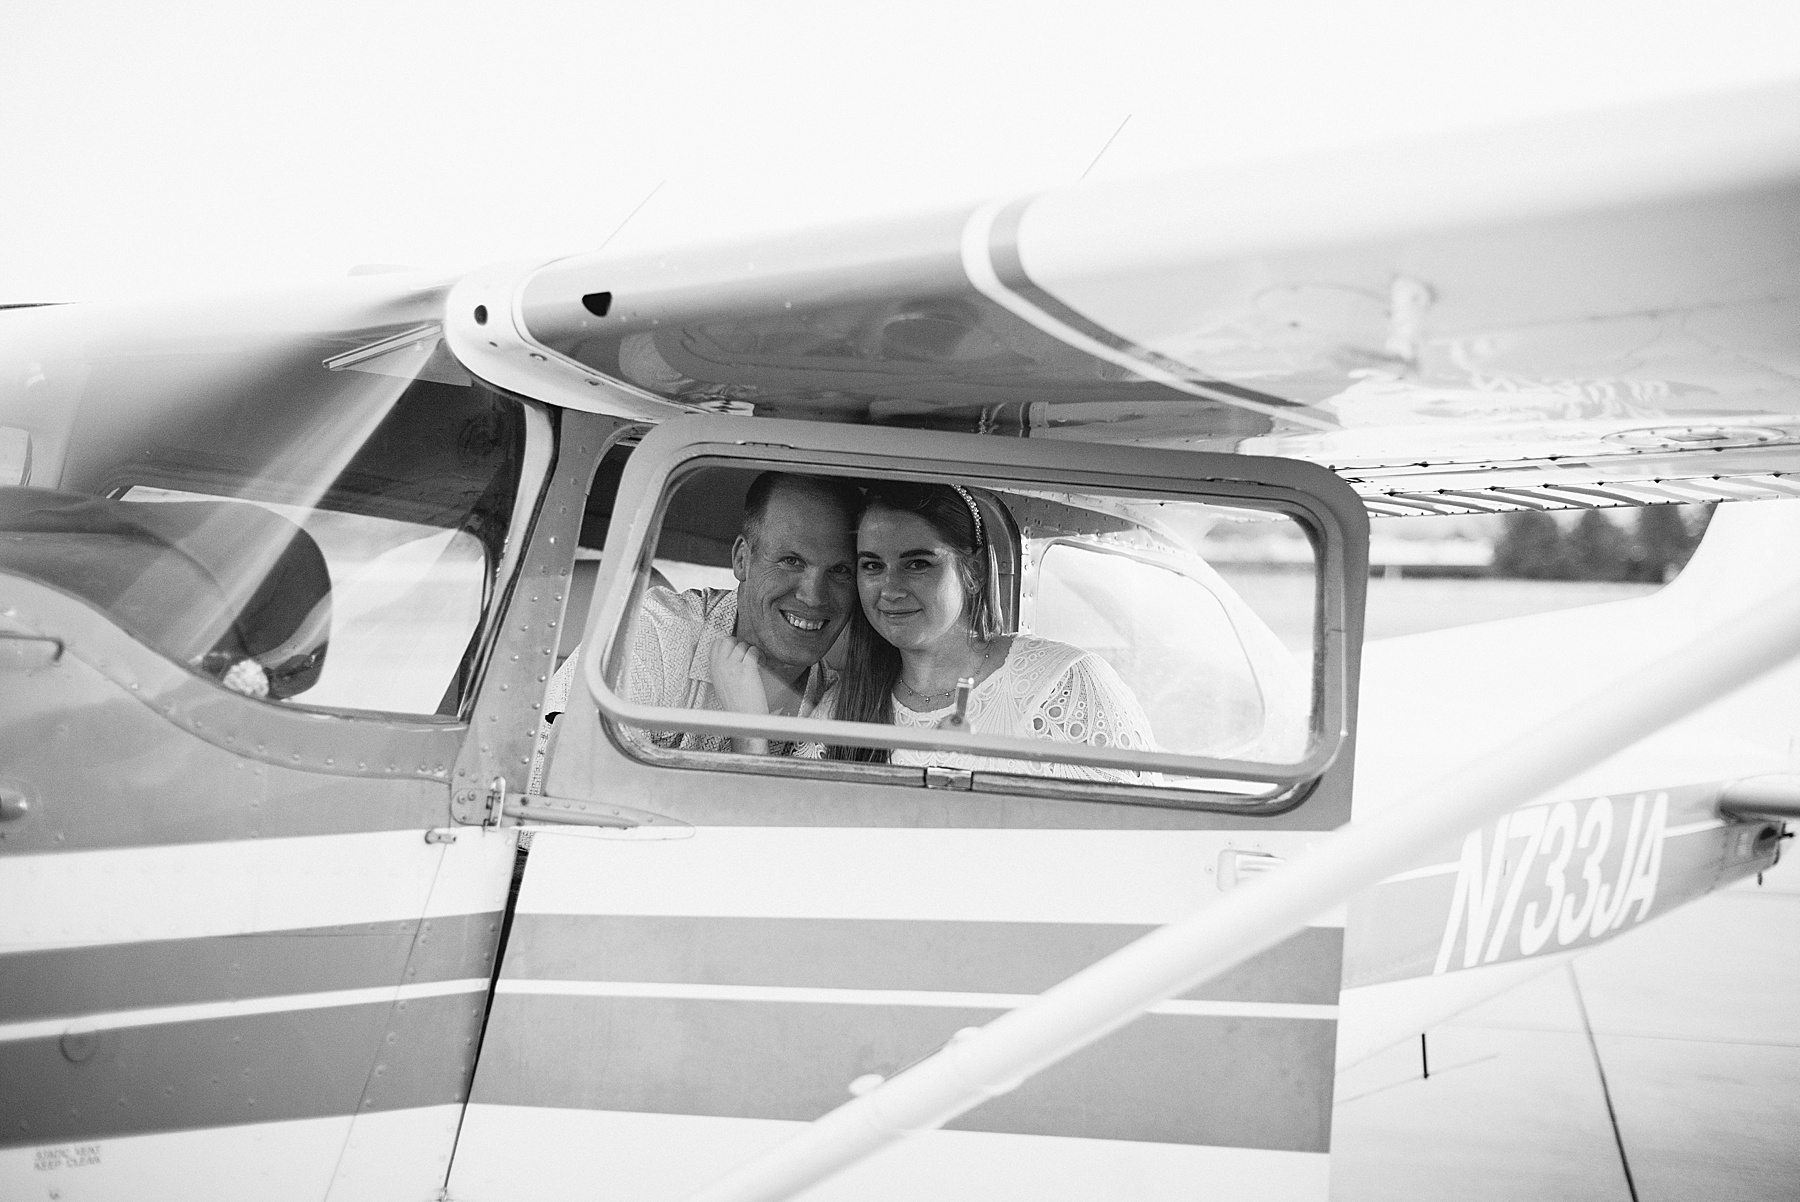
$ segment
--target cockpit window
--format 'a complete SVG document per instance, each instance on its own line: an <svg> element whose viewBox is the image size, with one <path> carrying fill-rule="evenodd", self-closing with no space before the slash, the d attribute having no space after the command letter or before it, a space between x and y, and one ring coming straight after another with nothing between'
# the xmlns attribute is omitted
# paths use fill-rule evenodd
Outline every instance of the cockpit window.
<svg viewBox="0 0 1800 1202"><path fill-rule="evenodd" d="M418 713L434 712L452 684L463 653L479 626L488 562L482 542L469 532L361 514L238 500L226 504L256 508L284 520L310 538L329 577L329 594L317 590L326 610L315 620L316 634L301 633L301 643L331 647L301 691L287 686L276 668L272 696L295 696L310 705ZM217 500L174 490L135 485L123 495L126 502L187 504ZM257 651L279 665L283 657L259 644Z"/></svg>
<svg viewBox="0 0 1800 1202"><path fill-rule="evenodd" d="M308 335L183 330L116 345L72 344L50 335L0 367L0 429L20 430L17 470L0 481L0 569L76 595L161 654L248 697L291 704L417 714L457 714L466 695L490 603L520 539L515 528L529 425L523 405L474 385L440 349L433 325L364 318Z"/></svg>

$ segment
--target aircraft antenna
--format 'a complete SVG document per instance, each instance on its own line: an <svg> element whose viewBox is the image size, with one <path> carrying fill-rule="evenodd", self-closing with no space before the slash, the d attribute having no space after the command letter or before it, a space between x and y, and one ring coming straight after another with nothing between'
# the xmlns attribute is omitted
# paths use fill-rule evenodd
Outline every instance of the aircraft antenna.
<svg viewBox="0 0 1800 1202"><path fill-rule="evenodd" d="M597 253L605 248L648 203L666 182L666 177L658 181L645 196L607 236L592 253Z"/></svg>
<svg viewBox="0 0 1800 1202"><path fill-rule="evenodd" d="M1091 161L1078 178L1083 179L1090 173L1114 142L1131 119L1132 114L1128 113L1115 129Z"/></svg>

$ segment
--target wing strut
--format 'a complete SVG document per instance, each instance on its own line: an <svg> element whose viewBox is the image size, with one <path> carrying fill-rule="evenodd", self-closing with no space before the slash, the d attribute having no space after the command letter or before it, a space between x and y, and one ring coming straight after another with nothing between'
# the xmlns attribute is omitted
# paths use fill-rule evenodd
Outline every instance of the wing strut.
<svg viewBox="0 0 1800 1202"><path fill-rule="evenodd" d="M1136 1018L1149 1006L1216 976L1278 942L1323 912L1450 842L1800 654L1800 592L1799 588L1770 596L1676 652L1624 676L1509 743L1462 766L1366 824L1350 823L1285 868L1252 880L1201 911L1147 935L817 1120L793 1138L692 1195L688 1202L778 1202L915 1133L937 1127Z"/></svg>

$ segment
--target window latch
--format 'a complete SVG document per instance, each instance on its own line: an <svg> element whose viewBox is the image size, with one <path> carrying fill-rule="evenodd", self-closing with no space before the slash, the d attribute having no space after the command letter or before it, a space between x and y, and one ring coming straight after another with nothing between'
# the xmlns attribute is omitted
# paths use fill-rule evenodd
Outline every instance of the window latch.
<svg viewBox="0 0 1800 1202"><path fill-rule="evenodd" d="M929 789L937 789L963 791L972 791L973 774L972 770L935 766L927 766L924 770L924 784Z"/></svg>

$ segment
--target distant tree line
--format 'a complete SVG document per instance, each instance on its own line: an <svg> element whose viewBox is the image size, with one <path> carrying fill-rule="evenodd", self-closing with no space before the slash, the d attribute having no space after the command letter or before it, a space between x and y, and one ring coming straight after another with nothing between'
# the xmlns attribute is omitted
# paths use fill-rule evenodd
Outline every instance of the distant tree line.
<svg viewBox="0 0 1800 1202"><path fill-rule="evenodd" d="M1523 511L1503 515L1503 533L1496 544L1491 576L1541 580L1666 582L1679 573L1697 546L1710 519L1713 506L1653 505L1637 509L1629 526L1611 520L1598 510L1584 510L1571 528L1566 529L1547 512Z"/></svg>

